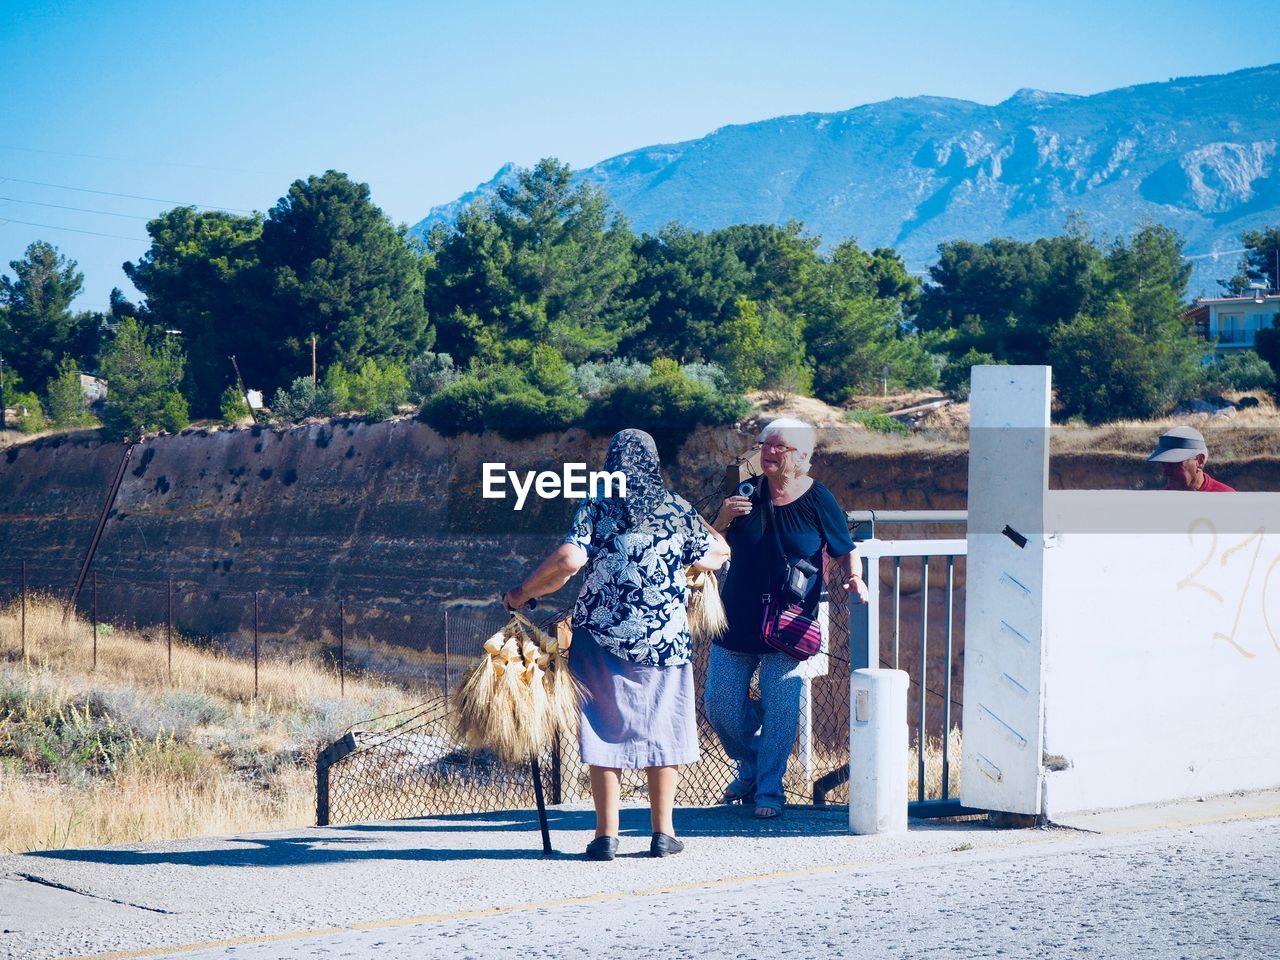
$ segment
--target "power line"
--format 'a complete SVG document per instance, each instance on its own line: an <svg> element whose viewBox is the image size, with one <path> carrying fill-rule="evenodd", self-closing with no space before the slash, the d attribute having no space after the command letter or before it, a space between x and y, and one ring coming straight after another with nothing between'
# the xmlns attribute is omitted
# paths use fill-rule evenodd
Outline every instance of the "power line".
<svg viewBox="0 0 1280 960"><path fill-rule="evenodd" d="M0 183L7 182L13 182L58 189L153 202L183 206L197 207L214 210L223 210L247 214L255 211L215 204L207 204L98 190L31 180L20 178L0 175Z"/></svg>
<svg viewBox="0 0 1280 960"><path fill-rule="evenodd" d="M0 150L5 150L46 155L109 161L115 162L207 170L222 172L247 173L262 176L272 176L269 172L235 167L226 167L142 158L134 158L118 156L88 154L72 152L48 150L5 144L0 144Z"/></svg>
<svg viewBox="0 0 1280 960"><path fill-rule="evenodd" d="M40 228L58 230L102 237L133 241L146 244L151 241L147 238L142 238L64 227L50 225L9 218L0 218L0 226L11 224L18 224Z"/></svg>
<svg viewBox="0 0 1280 960"><path fill-rule="evenodd" d="M34 205L72 211L145 221L152 218L144 216L135 215L48 203L4 196L0 196L0 200L23 204Z"/></svg>

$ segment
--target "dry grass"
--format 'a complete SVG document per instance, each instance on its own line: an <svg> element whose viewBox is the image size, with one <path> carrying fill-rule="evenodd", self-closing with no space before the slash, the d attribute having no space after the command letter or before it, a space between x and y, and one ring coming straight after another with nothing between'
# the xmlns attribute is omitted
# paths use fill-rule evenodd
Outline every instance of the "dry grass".
<svg viewBox="0 0 1280 960"><path fill-rule="evenodd" d="M1280 456L1280 411L1265 390L1247 393L1260 401L1256 407L1239 411L1229 418L1200 413L1176 417L1169 416L1147 420L1122 420L1093 427L1079 422L1056 423L1051 432L1051 452L1055 454L1104 452L1147 456L1159 435L1174 426L1191 425L1203 432L1215 462ZM918 425L918 433L942 446L963 447L968 443L969 403L945 406L929 414ZM1227 393L1227 399L1238 400L1245 393Z"/></svg>
<svg viewBox="0 0 1280 960"><path fill-rule="evenodd" d="M930 736L926 742L924 799L929 800L942 798L943 751L941 736ZM954 798L959 796L961 783L962 733L958 727L953 727L948 738L948 758L949 788L946 796ZM788 771L786 783L788 794L809 797L813 786L804 781L797 755L793 755ZM913 744L909 748L906 760L907 792L908 800L914 802L918 796L919 775L917 746ZM832 769L847 760L847 756L818 750L815 765L819 771ZM828 793L828 803L848 803L848 785L842 785Z"/></svg>
<svg viewBox="0 0 1280 960"><path fill-rule="evenodd" d="M942 799L943 750L941 737L931 736L926 739L925 762L925 799ZM947 797L959 797L961 783L962 734L960 728L952 726L948 736L947 753L949 781ZM908 800L917 800L919 783L918 750L914 745L909 749L908 770Z"/></svg>
<svg viewBox="0 0 1280 960"><path fill-rule="evenodd" d="M1238 411L1230 418L1199 414L1145 420L1122 420L1094 427L1078 422L1054 423L1051 433L1052 454L1104 452L1147 456L1158 436L1173 426L1191 424L1202 432L1216 462L1280 456L1280 410L1265 390L1247 393L1259 401L1256 407ZM908 436L885 434L842 418L844 411L810 398L792 398L783 403L769 404L763 395L752 395L755 407L754 417L762 423L776 416L797 416L819 427L819 446L824 453L873 454L952 451L967 449L970 408L969 403L950 403L925 413ZM939 398L936 393L914 392L883 397L867 395L851 399L854 409L896 411ZM1234 401L1247 394L1228 392L1226 398Z"/></svg>
<svg viewBox="0 0 1280 960"><path fill-rule="evenodd" d="M259 670L259 698L253 698L253 664L175 640L171 679L164 646L127 631L100 631L97 670L92 669L92 628L76 620L64 626L56 603L36 600L28 605L26 657L21 656L17 605L0 611L0 851L8 852L282 828L314 821L314 753L359 719L408 707L407 693L388 685L348 678L345 699L333 672L308 662L264 661Z"/></svg>
<svg viewBox="0 0 1280 960"><path fill-rule="evenodd" d="M252 698L252 665L207 649L174 643L172 681L167 675L164 645L121 630L100 634L98 670L92 671L90 627L76 621L64 627L58 606L39 600L29 605L27 657L20 657L17 608L0 609L0 851L11 852L279 829L310 824L314 816L314 754L356 720L409 707L404 691L365 680L348 680L346 700L339 698L336 676L310 663L266 661L260 668L260 698ZM941 742L932 737L926 755L926 797L941 797ZM961 737L952 730L950 796L959 793ZM913 748L906 761L909 797L916 797L917 757ZM790 791L807 797L812 785L787 780ZM716 803L717 796L685 796L681 802ZM836 804L847 800L847 787L838 788L828 799ZM818 768L826 769L838 759L818 756ZM793 759L790 777L800 774L800 765Z"/></svg>
<svg viewBox="0 0 1280 960"><path fill-rule="evenodd" d="M188 776L158 755L141 754L110 777L95 780L77 789L56 780L21 774L6 766L0 769L0 852L17 852L277 829L314 823L315 813L315 783L313 771L296 765L283 769L267 783L250 783L219 775L197 763L190 766L200 776Z"/></svg>
<svg viewBox="0 0 1280 960"><path fill-rule="evenodd" d="M253 662L221 654L216 649L173 641L171 677L164 643L144 640L140 633L99 628L97 670L93 670L92 627L79 619L63 625L61 608L55 601L36 598L27 605L27 662L69 676L92 676L95 682L127 685L140 691L183 690L244 704L254 699ZM341 697L338 674L308 661L262 660L259 670L258 699L278 710L305 708ZM356 708L385 703L389 695L400 695L388 685L348 679L345 702ZM20 650L19 608L13 603L0 613L0 657L15 660ZM151 630L151 634L163 637L163 630Z"/></svg>

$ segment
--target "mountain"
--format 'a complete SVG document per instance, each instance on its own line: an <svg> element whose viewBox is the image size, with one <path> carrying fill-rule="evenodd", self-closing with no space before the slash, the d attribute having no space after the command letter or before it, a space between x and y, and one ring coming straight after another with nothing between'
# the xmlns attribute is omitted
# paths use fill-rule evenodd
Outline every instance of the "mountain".
<svg viewBox="0 0 1280 960"><path fill-rule="evenodd" d="M981 242L996 235L1027 239L1061 232L1070 217L1078 212L1096 235L1123 235L1148 218L1164 223L1185 235L1189 256L1238 249L1241 230L1280 223L1280 64L1215 76L1183 78L1079 96L1024 89L995 106L938 97L897 98L836 113L813 113L721 128L698 140L640 148L576 172L577 177L603 187L636 230L654 232L673 219L700 230L740 223L800 220L828 246L851 236L867 247L893 245L916 271L933 262L939 242L962 238ZM434 224L451 222L468 201L490 195L516 171L509 163L491 180L454 202L433 209L413 230L424 235ZM1216 292L1215 279L1233 274L1239 253L1197 257L1191 293Z"/></svg>

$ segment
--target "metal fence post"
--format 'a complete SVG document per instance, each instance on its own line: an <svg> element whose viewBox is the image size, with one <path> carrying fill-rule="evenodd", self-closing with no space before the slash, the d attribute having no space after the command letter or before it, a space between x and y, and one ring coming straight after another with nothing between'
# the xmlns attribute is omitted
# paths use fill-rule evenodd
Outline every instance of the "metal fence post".
<svg viewBox="0 0 1280 960"><path fill-rule="evenodd" d="M27 572L27 562L24 560L21 565L21 576L22 580L21 589L21 626L20 630L21 638L21 653L24 660L26 656L26 618L28 587Z"/></svg>
<svg viewBox="0 0 1280 960"><path fill-rule="evenodd" d="M167 609L166 632L167 662L168 679L172 681L172 635L173 613L173 582L171 577L167 582Z"/></svg>
<svg viewBox="0 0 1280 960"><path fill-rule="evenodd" d="M550 782L552 804L559 804L563 802L562 768L562 761L560 741L560 731L557 729L551 748L551 760L552 766Z"/></svg>
<svg viewBox="0 0 1280 960"><path fill-rule="evenodd" d="M317 757L316 766L316 825L321 827L330 825L329 793L330 786L329 773L329 767L322 755Z"/></svg>
<svg viewBox="0 0 1280 960"><path fill-rule="evenodd" d="M254 686L253 697L257 700L259 688L259 594L255 589L254 596L254 616L253 639L254 661Z"/></svg>
<svg viewBox="0 0 1280 960"><path fill-rule="evenodd" d="M93 647L93 670L96 670L98 658L98 578L95 571L92 577L92 625Z"/></svg>
<svg viewBox="0 0 1280 960"><path fill-rule="evenodd" d="M850 672L862 668L875 668L879 666L880 638L879 634L880 618L880 556L868 541L859 541L858 550L864 561L863 577L868 593L867 604L849 603L850 638L849 665Z"/></svg>
<svg viewBox="0 0 1280 960"><path fill-rule="evenodd" d="M340 680L340 695L345 697L345 602L340 600L340 637L339 658Z"/></svg>
<svg viewBox="0 0 1280 960"><path fill-rule="evenodd" d="M445 685L446 696L451 689L450 652L449 627L449 615L448 608L444 608L443 613L443 618ZM451 700L446 700L446 712L451 706Z"/></svg>

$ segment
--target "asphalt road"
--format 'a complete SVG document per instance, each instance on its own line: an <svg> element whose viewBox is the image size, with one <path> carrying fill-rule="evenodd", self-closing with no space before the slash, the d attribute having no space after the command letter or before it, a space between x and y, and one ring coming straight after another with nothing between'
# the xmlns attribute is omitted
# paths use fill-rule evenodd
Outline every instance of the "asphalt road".
<svg viewBox="0 0 1280 960"><path fill-rule="evenodd" d="M655 957L796 958L834 957L1003 958L1088 957L1247 960L1280 957L1280 822L1220 824L1117 839L1085 837L1038 847L988 853L959 850L947 855L880 868L813 872L729 885L574 904L523 907L479 917L462 917L289 941L202 950L181 956L202 960L231 957L247 960L324 957L357 960L392 957L521 958ZM618 862L600 869L627 869Z"/></svg>
<svg viewBox="0 0 1280 960"><path fill-rule="evenodd" d="M914 824L905 836L850 836L843 810L791 810L778 822L759 824L737 808L681 809L676 821L690 848L678 857L650 860L644 810L624 809L623 856L611 863L587 863L579 854L590 835L591 813L567 807L551 811L558 856L542 858L529 813L520 811L0 857L0 958L43 960L68 957L294 958L684 957L973 957L1280 958L1280 791L1086 817L1069 829L998 830L983 822Z"/></svg>

